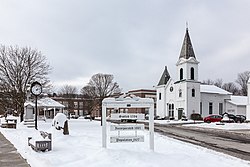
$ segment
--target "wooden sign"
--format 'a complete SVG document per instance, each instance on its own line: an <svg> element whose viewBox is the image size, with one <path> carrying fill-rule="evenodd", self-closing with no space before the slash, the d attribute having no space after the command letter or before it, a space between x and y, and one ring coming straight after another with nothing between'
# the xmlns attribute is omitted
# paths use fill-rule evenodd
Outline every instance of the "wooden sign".
<svg viewBox="0 0 250 167"><path fill-rule="evenodd" d="M120 120L124 119L133 120L144 120L145 118L145 114L141 114L127 113L111 113L111 119Z"/></svg>
<svg viewBox="0 0 250 167"><path fill-rule="evenodd" d="M144 142L144 136L113 136L111 137L110 138L110 143L120 143L135 142Z"/></svg>
<svg viewBox="0 0 250 167"><path fill-rule="evenodd" d="M123 125L111 125L110 127L110 131L133 131L140 130L144 130L144 124L133 124L135 125L131 124L125 124Z"/></svg>

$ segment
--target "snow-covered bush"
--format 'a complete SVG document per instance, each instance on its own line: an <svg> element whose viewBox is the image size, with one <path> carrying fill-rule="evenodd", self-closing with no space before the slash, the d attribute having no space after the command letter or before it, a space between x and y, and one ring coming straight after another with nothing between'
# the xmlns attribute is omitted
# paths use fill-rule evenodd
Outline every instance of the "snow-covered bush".
<svg viewBox="0 0 250 167"><path fill-rule="evenodd" d="M52 125L53 126L58 130L65 128L64 127L65 122L68 120L65 114L61 113L57 113L53 120Z"/></svg>

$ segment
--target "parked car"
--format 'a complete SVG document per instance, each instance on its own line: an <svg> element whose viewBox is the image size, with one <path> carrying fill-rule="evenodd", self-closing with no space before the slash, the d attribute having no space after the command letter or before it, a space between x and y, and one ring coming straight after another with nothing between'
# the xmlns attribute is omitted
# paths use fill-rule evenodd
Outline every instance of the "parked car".
<svg viewBox="0 0 250 167"><path fill-rule="evenodd" d="M243 115L236 115L225 113L223 115L224 118L225 116L229 118L230 121L228 122L233 122L240 123L244 122L246 119L247 118Z"/></svg>
<svg viewBox="0 0 250 167"><path fill-rule="evenodd" d="M242 123L246 121L246 116L242 115L236 115L237 119L236 123L237 122L238 122Z"/></svg>
<svg viewBox="0 0 250 167"><path fill-rule="evenodd" d="M192 120L203 120L203 119L201 115L197 113L193 113L193 115L192 113L190 117L191 119Z"/></svg>
<svg viewBox="0 0 250 167"><path fill-rule="evenodd" d="M220 122L221 121L223 117L220 115L210 115L208 116L203 119L205 123L206 122L208 123L213 122Z"/></svg>

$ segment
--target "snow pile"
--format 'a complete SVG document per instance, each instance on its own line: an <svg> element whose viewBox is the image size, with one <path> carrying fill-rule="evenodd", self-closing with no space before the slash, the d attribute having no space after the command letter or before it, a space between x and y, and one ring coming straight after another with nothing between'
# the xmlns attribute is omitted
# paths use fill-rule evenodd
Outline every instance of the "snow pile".
<svg viewBox="0 0 250 167"><path fill-rule="evenodd" d="M232 130L250 130L250 124L248 123L227 123L219 124L215 122L213 123L206 123L196 124L182 125L185 126L192 126L204 128L212 128L217 129Z"/></svg>
<svg viewBox="0 0 250 167"><path fill-rule="evenodd" d="M149 146L149 132L146 130L141 132L145 137L145 142L135 143L118 143L112 144L108 142L107 149L102 148L101 138L102 136L100 122L87 120L83 119L79 120L69 120L71 134L66 136L61 134L55 128L51 128L51 121L44 122L39 120L38 125L38 129L44 131L52 133L52 151L48 152L34 152L27 144L27 137L39 132L34 129L23 128L20 126L16 129L6 129L0 128L0 131L4 134L6 138L10 140L21 154L31 165L31 167L76 167L80 166L93 167L159 167L165 166L186 167L212 167L216 166L225 167L237 166L244 167L249 167L249 162L234 158L230 156L197 146L179 141L155 133L155 152L150 151ZM110 130L108 130L108 136L110 136ZM125 130L123 133L127 133ZM109 128L110 123L108 123Z"/></svg>
<svg viewBox="0 0 250 167"><path fill-rule="evenodd" d="M57 113L53 120L53 125L55 128L60 130L60 129L64 127L64 123L68 120L65 114L61 113Z"/></svg>

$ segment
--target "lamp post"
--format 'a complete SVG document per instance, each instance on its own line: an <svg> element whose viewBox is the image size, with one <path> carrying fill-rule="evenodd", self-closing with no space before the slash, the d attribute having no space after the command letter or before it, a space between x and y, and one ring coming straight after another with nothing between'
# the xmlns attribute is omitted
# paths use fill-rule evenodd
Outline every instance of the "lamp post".
<svg viewBox="0 0 250 167"><path fill-rule="evenodd" d="M32 83L31 86L31 92L35 97L35 127L36 131L38 129L37 126L37 111L38 109L37 104L37 100L38 96L42 93L42 85L38 82L36 81Z"/></svg>

